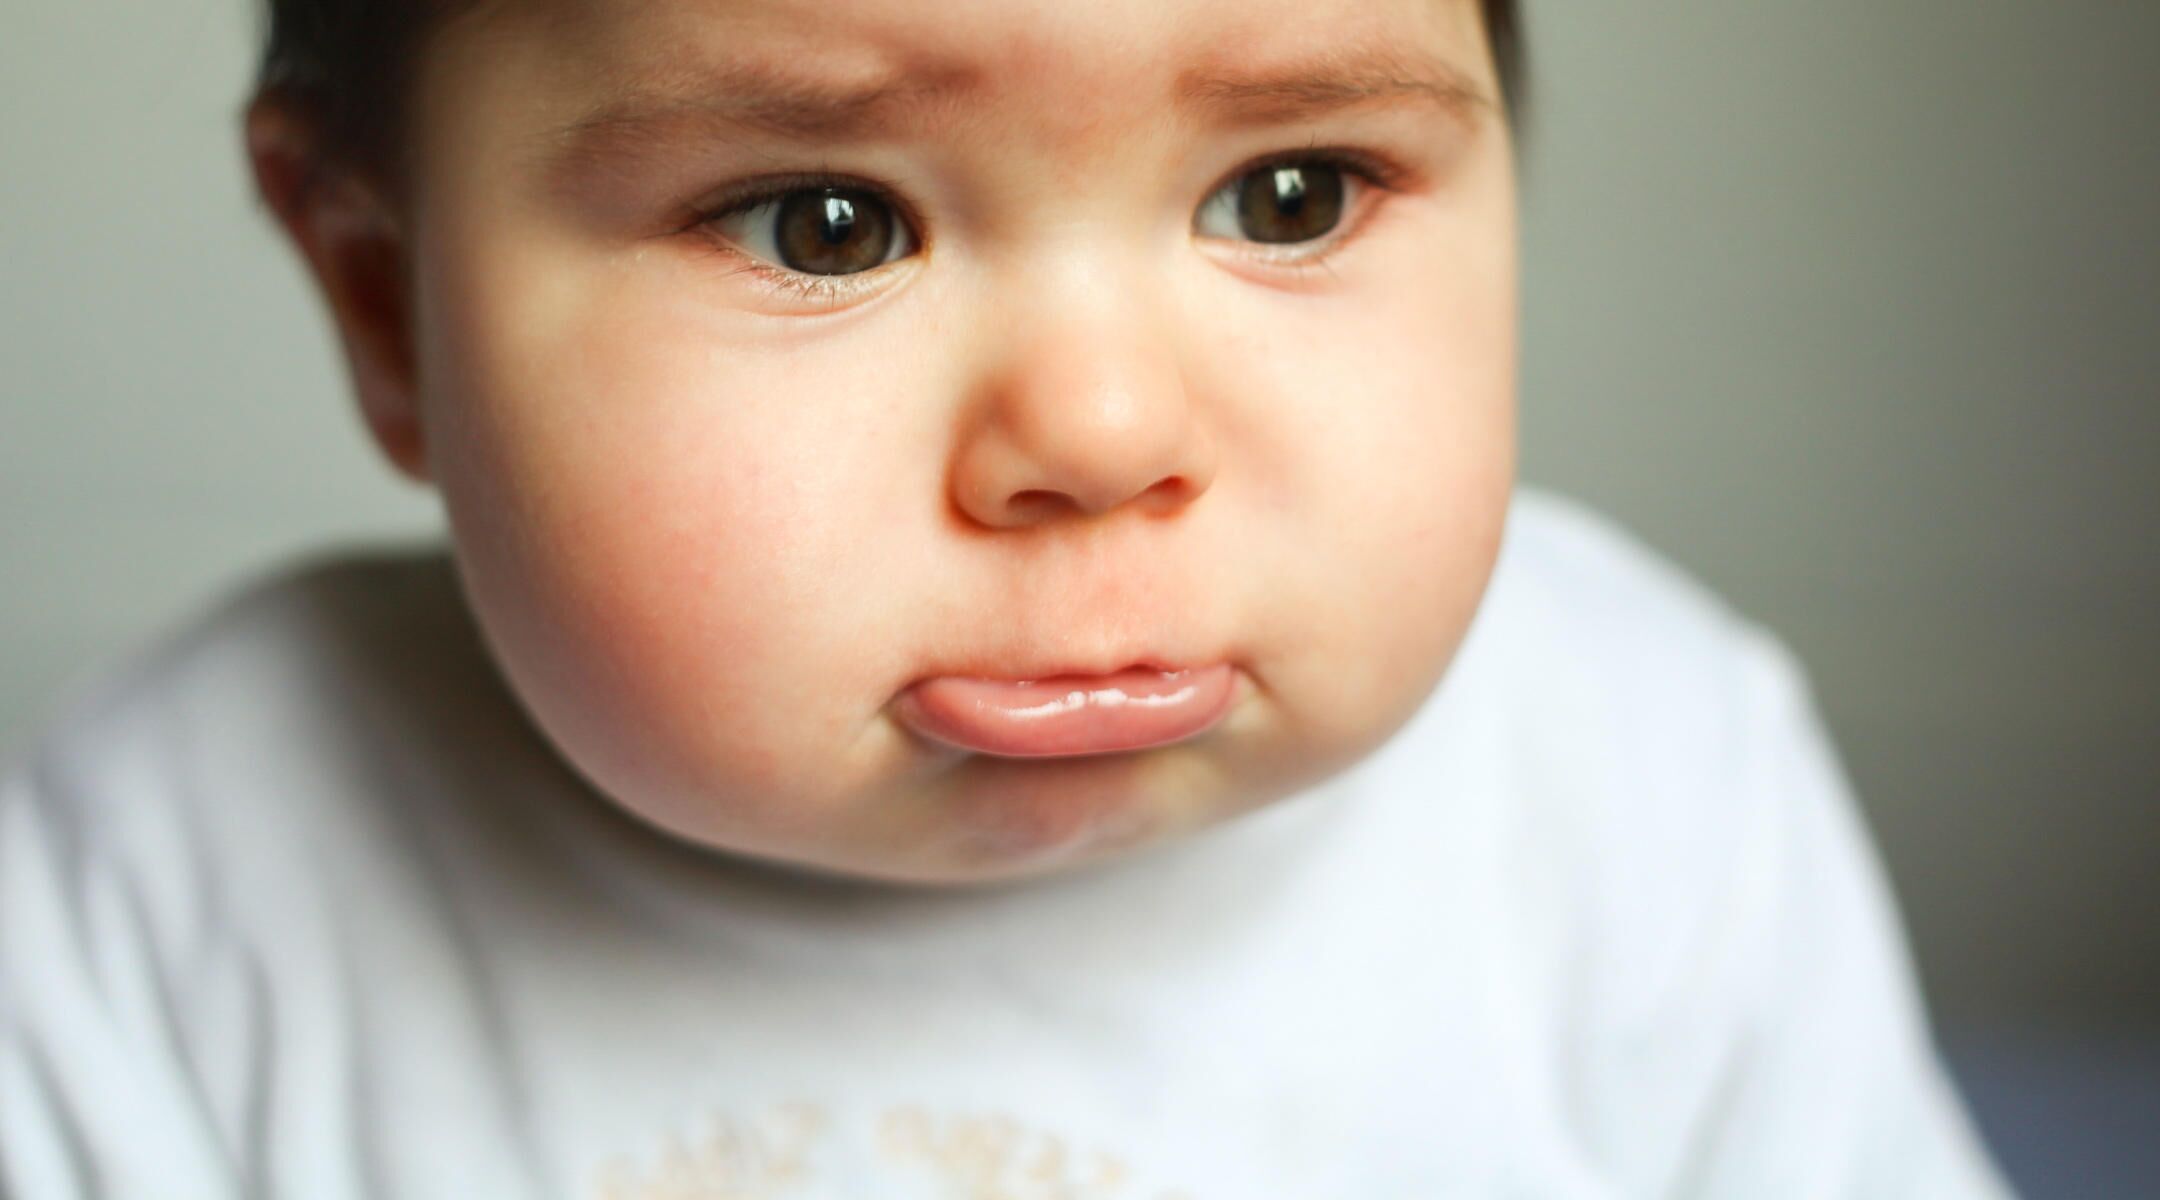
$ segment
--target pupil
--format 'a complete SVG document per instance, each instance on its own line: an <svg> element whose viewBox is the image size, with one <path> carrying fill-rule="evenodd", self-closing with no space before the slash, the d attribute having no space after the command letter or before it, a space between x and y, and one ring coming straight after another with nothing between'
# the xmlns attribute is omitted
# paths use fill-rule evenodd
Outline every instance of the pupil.
<svg viewBox="0 0 2160 1200"><path fill-rule="evenodd" d="M856 221L853 203L841 196L827 196L824 200L824 222L820 233L826 243L834 246L843 245L851 234Z"/></svg>
<svg viewBox="0 0 2160 1200"><path fill-rule="evenodd" d="M792 192L780 205L776 241L783 266L805 274L834 275L851 274L882 265L893 246L895 231L891 213L882 201L870 193L854 189L824 188Z"/></svg>
<svg viewBox="0 0 2160 1200"><path fill-rule="evenodd" d="M1306 194L1306 190L1302 172L1292 167L1274 171L1277 206L1281 216L1294 219L1303 210Z"/></svg>
<svg viewBox="0 0 2160 1200"><path fill-rule="evenodd" d="M1340 169L1321 162L1272 167L1252 172L1240 188L1238 208L1243 233L1254 241L1279 244L1309 241L1329 233L1341 219L1343 200L1343 182Z"/></svg>

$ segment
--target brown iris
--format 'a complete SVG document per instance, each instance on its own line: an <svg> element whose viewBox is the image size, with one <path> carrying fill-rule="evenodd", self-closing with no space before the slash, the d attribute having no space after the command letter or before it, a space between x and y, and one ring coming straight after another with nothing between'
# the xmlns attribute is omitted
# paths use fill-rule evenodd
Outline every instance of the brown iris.
<svg viewBox="0 0 2160 1200"><path fill-rule="evenodd" d="M1267 166L1249 173L1239 188L1237 202L1241 232L1256 242L1281 244L1309 241L1331 232L1342 218L1344 187L1341 168L1316 163Z"/></svg>
<svg viewBox="0 0 2160 1200"><path fill-rule="evenodd" d="M783 265L800 273L843 276L883 265L891 251L895 235L893 213L876 195L859 189L819 188L790 193L782 202L777 213L775 239Z"/></svg>

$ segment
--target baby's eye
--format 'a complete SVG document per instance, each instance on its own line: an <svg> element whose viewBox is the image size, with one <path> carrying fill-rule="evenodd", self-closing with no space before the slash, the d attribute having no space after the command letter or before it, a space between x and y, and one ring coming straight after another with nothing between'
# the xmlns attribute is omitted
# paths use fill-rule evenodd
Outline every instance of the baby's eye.
<svg viewBox="0 0 2160 1200"><path fill-rule="evenodd" d="M1195 230L1203 235L1280 245L1318 240L1339 228L1355 188L1362 184L1345 165L1320 159L1300 159L1270 163L1247 172L1209 197L1195 216Z"/></svg>
<svg viewBox="0 0 2160 1200"><path fill-rule="evenodd" d="M792 189L751 198L709 218L709 227L751 256L800 274L825 276L854 275L903 258L914 251L913 235L891 204L870 189L840 185L822 185Z"/></svg>

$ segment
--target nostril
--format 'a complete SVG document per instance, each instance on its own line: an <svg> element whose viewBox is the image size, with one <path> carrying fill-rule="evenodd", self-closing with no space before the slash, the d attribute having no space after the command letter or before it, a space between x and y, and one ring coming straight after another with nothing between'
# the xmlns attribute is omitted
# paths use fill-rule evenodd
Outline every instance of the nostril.
<svg viewBox="0 0 2160 1200"><path fill-rule="evenodd" d="M1026 489L1014 494L1007 501L1007 510L1017 517L1028 518L1050 514L1072 503L1070 498L1060 491L1042 489Z"/></svg>
<svg viewBox="0 0 2160 1200"><path fill-rule="evenodd" d="M1193 497L1196 490L1184 475L1172 475L1158 481L1144 492L1140 498L1143 507L1155 510L1165 510L1180 506Z"/></svg>

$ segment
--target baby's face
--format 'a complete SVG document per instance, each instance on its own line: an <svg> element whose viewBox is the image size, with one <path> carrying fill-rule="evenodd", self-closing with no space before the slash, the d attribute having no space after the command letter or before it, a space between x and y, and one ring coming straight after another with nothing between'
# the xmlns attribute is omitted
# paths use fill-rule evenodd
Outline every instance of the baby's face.
<svg viewBox="0 0 2160 1200"><path fill-rule="evenodd" d="M734 853L845 875L930 884L1021 878L1189 834L1321 781L1388 739L1435 687L1466 630L1493 567L1514 470L1515 239L1511 151L1474 0L528 0L480 5L431 40L416 81L416 191L407 215L417 309L417 406L469 598L512 687L569 764L623 808L681 837Z"/></svg>

